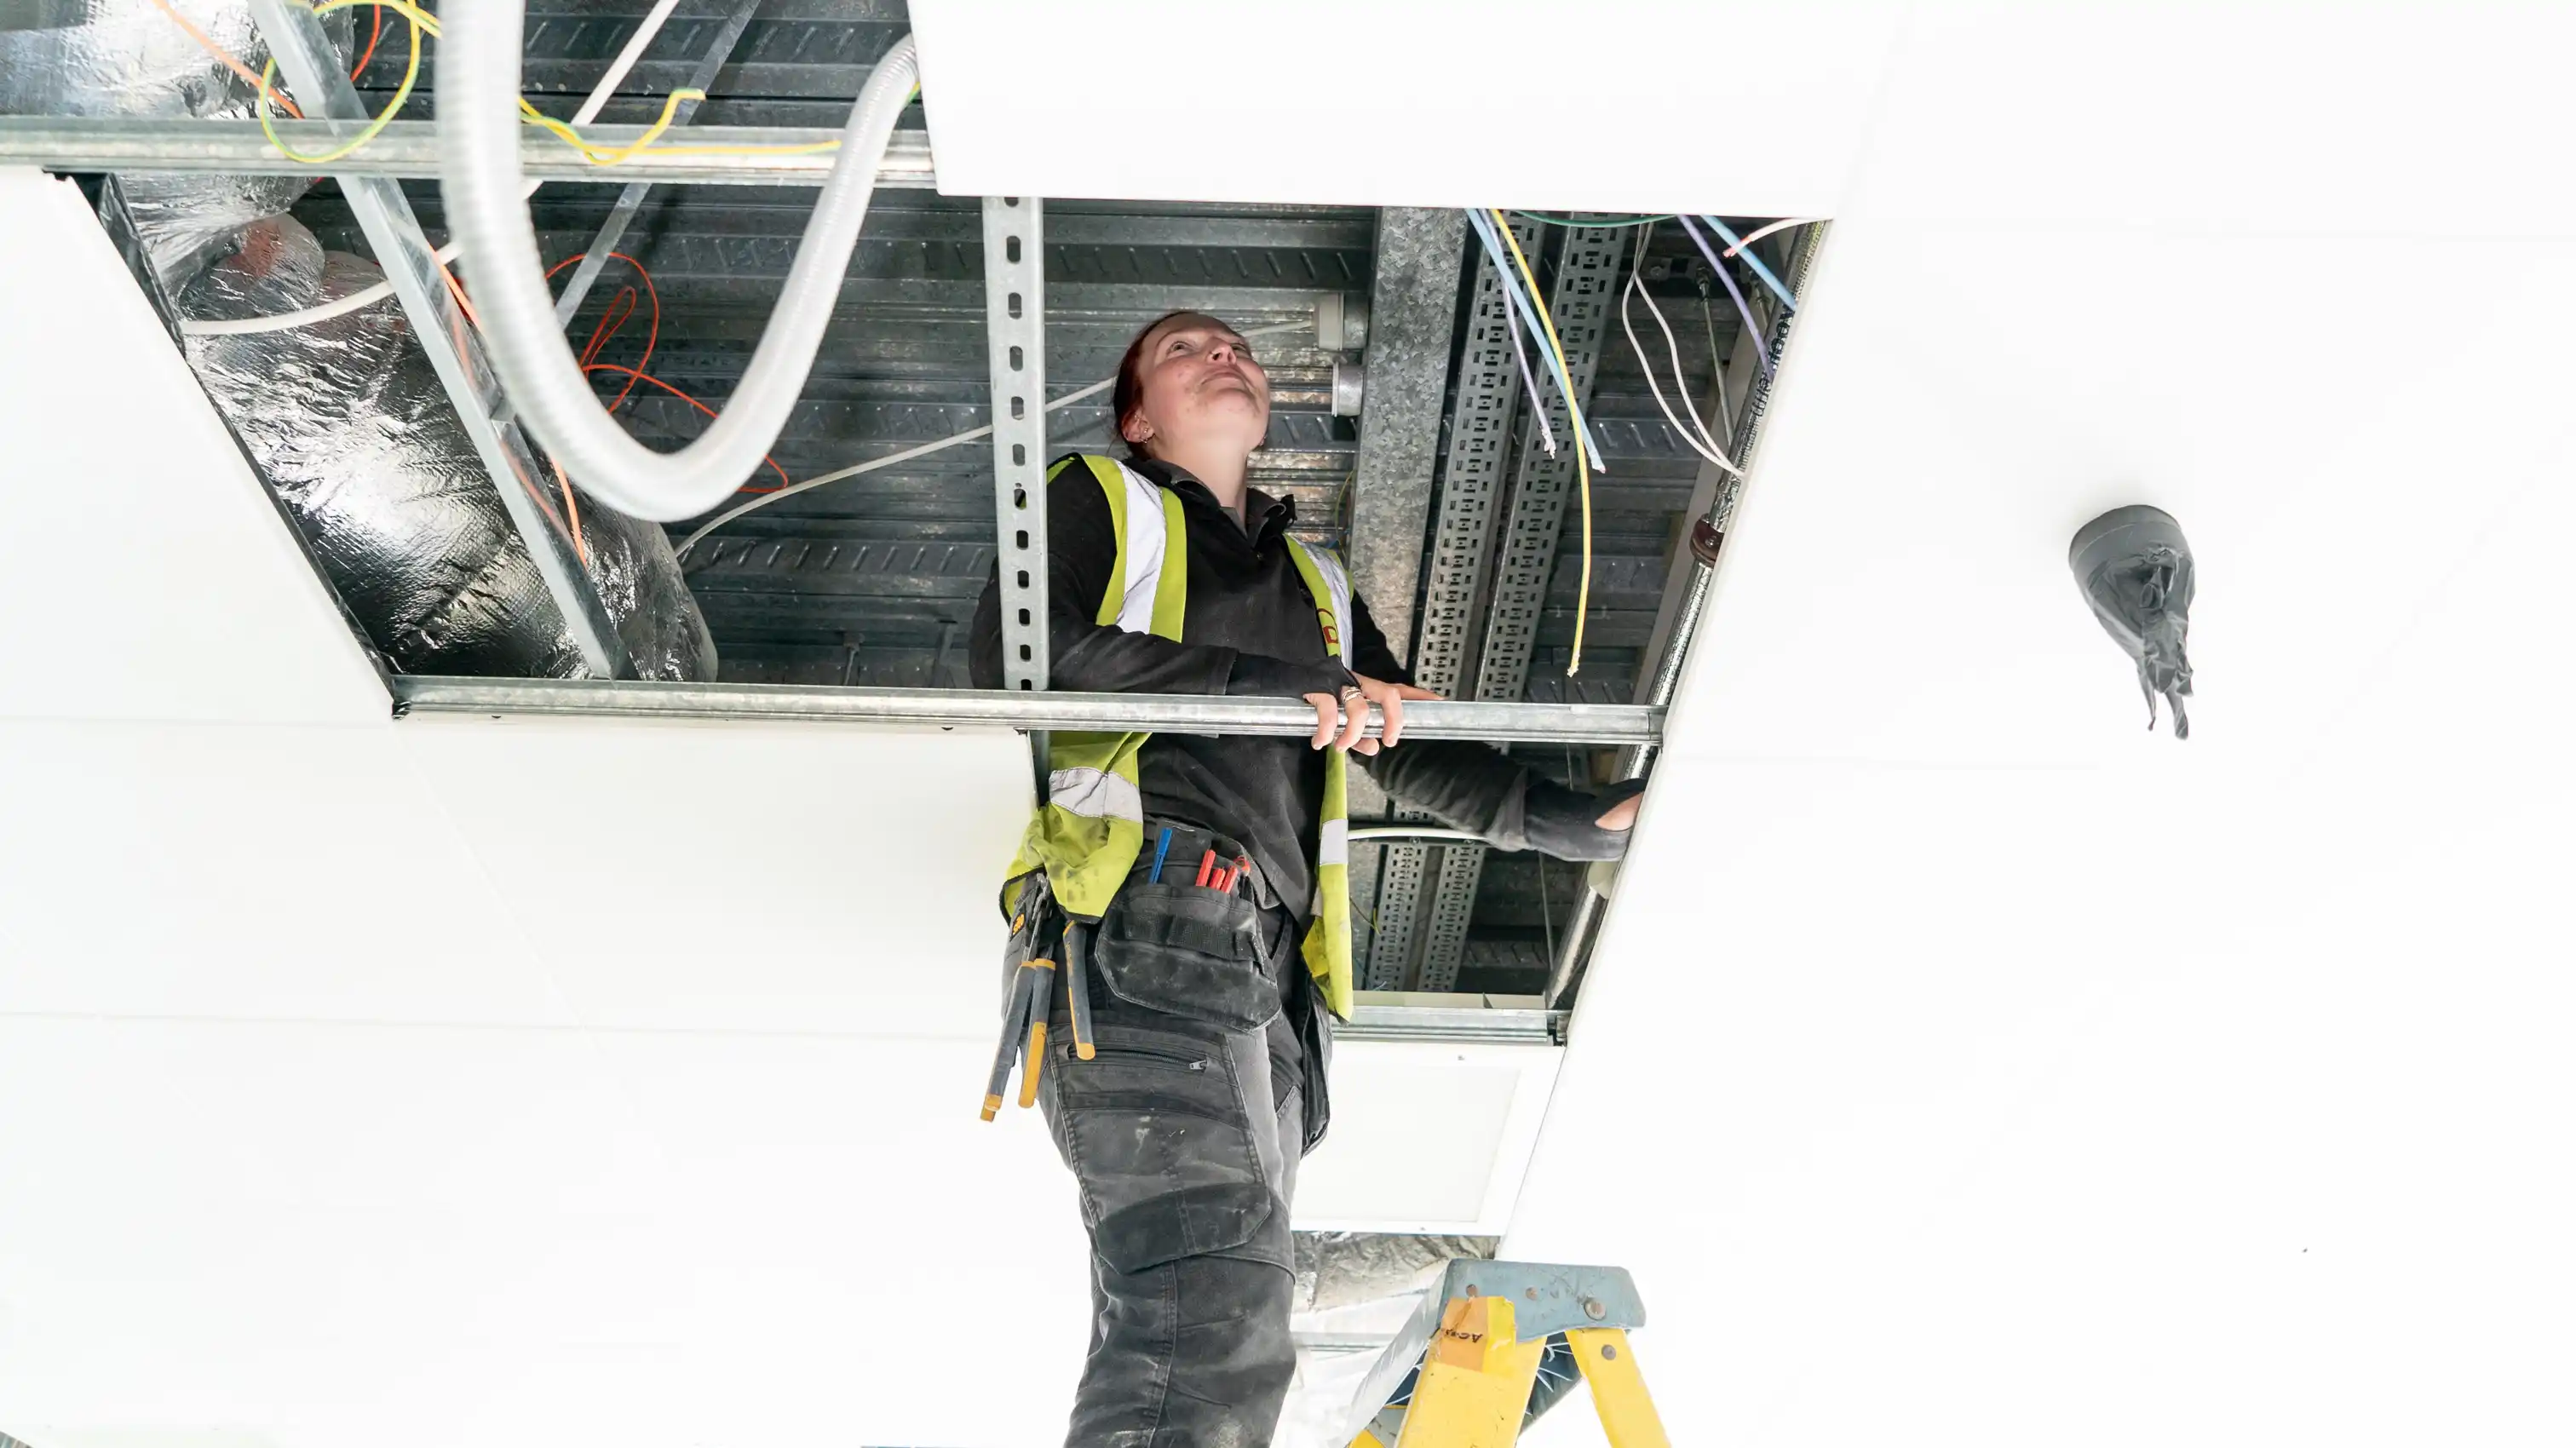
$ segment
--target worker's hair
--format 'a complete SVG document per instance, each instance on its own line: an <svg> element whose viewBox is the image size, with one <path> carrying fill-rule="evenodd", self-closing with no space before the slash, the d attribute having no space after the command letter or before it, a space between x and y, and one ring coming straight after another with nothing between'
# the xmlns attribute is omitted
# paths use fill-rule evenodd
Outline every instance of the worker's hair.
<svg viewBox="0 0 2576 1448"><path fill-rule="evenodd" d="M1123 448L1129 461L1140 462L1150 460L1151 454L1145 446L1127 441L1124 427L1143 402L1140 369L1147 339L1158 329L1175 319L1207 315L1190 309L1182 309L1167 313L1151 322L1132 339L1119 365L1112 395L1112 440Z"/></svg>

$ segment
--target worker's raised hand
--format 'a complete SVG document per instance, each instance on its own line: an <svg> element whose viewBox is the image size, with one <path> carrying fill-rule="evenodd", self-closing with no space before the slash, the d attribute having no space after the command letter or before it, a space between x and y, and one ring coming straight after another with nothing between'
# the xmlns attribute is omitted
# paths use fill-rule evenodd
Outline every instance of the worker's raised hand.
<svg viewBox="0 0 2576 1448"><path fill-rule="evenodd" d="M1318 726L1309 743L1316 749L1329 747L1372 755L1400 741L1403 724L1403 705L1406 700L1438 699L1437 693L1408 684L1391 683L1356 674L1339 694L1309 693L1303 696L1317 709ZM1363 738L1370 704L1375 704L1385 718L1381 739Z"/></svg>
<svg viewBox="0 0 2576 1448"><path fill-rule="evenodd" d="M1392 747L1399 742L1404 725L1404 701L1438 699L1437 693L1409 684L1387 682L1364 676L1355 676L1356 682L1366 700L1379 708L1385 720L1380 739L1360 739L1355 747L1364 755L1375 755L1382 747Z"/></svg>

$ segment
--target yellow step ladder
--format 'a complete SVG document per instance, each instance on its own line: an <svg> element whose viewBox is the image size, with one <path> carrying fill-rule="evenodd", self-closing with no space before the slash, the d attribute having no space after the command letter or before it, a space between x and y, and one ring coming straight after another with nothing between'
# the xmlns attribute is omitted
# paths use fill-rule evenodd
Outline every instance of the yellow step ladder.
<svg viewBox="0 0 2576 1448"><path fill-rule="evenodd" d="M1570 1386L1570 1379L1533 1399L1553 1347L1558 1362L1568 1353L1591 1392L1611 1448L1670 1448L1627 1338L1628 1329L1644 1326L1644 1311L1628 1272L1617 1268L1463 1260L1450 1263L1440 1286L1383 1355L1358 1396L1350 1448L1512 1448L1526 1420Z"/></svg>

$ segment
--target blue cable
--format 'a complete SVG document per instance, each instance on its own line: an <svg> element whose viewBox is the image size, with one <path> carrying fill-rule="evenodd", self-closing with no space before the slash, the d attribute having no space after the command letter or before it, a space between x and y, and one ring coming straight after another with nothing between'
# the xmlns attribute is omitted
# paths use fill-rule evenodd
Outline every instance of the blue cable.
<svg viewBox="0 0 2576 1448"><path fill-rule="evenodd" d="M1549 361L1562 394L1570 374L1562 358L1549 343L1529 293L1523 288L1517 270L1495 231L1492 220L1471 207L1465 211L1510 295L1518 300L1520 318L1544 358ZM1564 393L1572 423L1583 434L1594 472L1608 473L1597 433L1591 428L1582 408L1570 393ZM1533 405L1544 405L1541 399L1533 398Z"/></svg>
<svg viewBox="0 0 2576 1448"><path fill-rule="evenodd" d="M1752 250L1744 246L1742 240L1715 216L1701 215L1701 219L1727 241L1734 254L1743 258L1755 273L1789 310L1796 311L1797 304L1793 295Z"/></svg>

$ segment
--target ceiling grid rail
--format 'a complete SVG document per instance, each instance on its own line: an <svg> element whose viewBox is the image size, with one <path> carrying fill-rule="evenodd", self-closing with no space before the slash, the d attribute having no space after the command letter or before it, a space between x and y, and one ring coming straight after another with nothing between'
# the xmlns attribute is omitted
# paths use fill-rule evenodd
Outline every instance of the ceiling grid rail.
<svg viewBox="0 0 2576 1448"><path fill-rule="evenodd" d="M33 166L57 172L138 171L438 180L442 173L436 121L390 121L362 150L324 165L293 161L271 144L259 121L102 117L0 116L0 164ZM754 186L822 186L834 168L832 153L795 154L777 149L834 142L841 136L836 126L692 126L692 147L756 147L754 154L643 150L613 168L621 176L668 182ZM531 130L520 143L524 174L531 180L602 182L603 168L552 136ZM925 132L897 131L878 170L877 189L931 190L937 185ZM278 139L307 155L345 144L356 131L337 117L274 120ZM586 139L600 149L624 150L645 139L650 126L601 122L582 129ZM349 119L366 120L363 109Z"/></svg>
<svg viewBox="0 0 2576 1448"><path fill-rule="evenodd" d="M1441 472L1411 665L1417 684L1455 698L1467 677L1476 605L1483 592L1514 419L1519 411L1518 377L1503 279L1489 255L1478 257L1448 428L1449 448ZM1434 847L1402 843L1384 847L1365 980L1368 989L1405 989L1420 933L1424 885L1433 866ZM1537 224L1517 221L1512 229L1527 251L1538 246ZM1404 809L1397 818L1418 822L1430 817Z"/></svg>
<svg viewBox="0 0 2576 1448"><path fill-rule="evenodd" d="M1488 703L1523 700L1568 504L1581 486L1572 447L1563 443L1549 453L1534 428L1525 426L1485 624L1474 698ZM1613 229L1583 228L1568 231L1556 259L1548 303L1572 387L1588 413L1620 274L1624 237ZM1487 851L1481 843L1444 846L1430 909L1416 988L1437 993L1455 989ZM1573 417L1562 388L1543 392L1546 420L1559 439L1573 437Z"/></svg>

